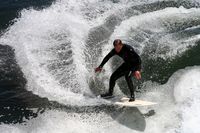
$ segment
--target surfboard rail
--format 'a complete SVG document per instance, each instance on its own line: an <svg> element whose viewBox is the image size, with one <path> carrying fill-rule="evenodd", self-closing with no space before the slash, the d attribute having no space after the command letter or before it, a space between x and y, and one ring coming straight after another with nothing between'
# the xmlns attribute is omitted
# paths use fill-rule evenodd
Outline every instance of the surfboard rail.
<svg viewBox="0 0 200 133"><path fill-rule="evenodd" d="M122 98L120 99L122 100L115 102L114 103L114 104L122 106L136 107L143 106L150 106L155 105L158 103L148 101L140 100L136 100L132 102L129 102L129 98L125 97L124 97Z"/></svg>

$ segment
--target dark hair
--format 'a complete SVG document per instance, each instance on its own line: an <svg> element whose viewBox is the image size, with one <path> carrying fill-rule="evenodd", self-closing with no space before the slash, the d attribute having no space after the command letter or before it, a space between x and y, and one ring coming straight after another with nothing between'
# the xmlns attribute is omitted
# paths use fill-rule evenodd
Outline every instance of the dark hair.
<svg viewBox="0 0 200 133"><path fill-rule="evenodd" d="M122 44L122 41L119 39L115 39L113 43L114 47L116 44Z"/></svg>

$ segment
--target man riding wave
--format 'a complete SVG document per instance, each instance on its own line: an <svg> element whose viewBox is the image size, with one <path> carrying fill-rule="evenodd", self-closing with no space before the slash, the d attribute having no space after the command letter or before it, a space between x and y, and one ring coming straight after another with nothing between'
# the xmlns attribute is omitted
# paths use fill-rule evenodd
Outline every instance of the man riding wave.
<svg viewBox="0 0 200 133"><path fill-rule="evenodd" d="M140 80L141 78L141 59L139 55L134 51L134 48L129 45L125 44L124 45L120 39L116 39L113 43L114 47L105 57L101 63L95 70L95 72L101 72L102 69L104 65L112 56L117 55L121 57L124 61L124 63L119 66L115 72L113 72L110 78L109 85L109 90L107 93L103 94L101 94L101 97L105 98L107 97L111 97L113 94L113 89L115 85L116 80L123 76L125 76L126 82L127 80L128 87L130 91L130 96L131 96L129 101L135 101L134 89L133 84L131 79L132 75L137 79Z"/></svg>

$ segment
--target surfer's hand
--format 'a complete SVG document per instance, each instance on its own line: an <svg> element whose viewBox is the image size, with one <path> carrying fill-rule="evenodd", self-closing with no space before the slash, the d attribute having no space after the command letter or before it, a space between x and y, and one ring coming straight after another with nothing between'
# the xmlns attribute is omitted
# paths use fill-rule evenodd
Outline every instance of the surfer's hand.
<svg viewBox="0 0 200 133"><path fill-rule="evenodd" d="M101 72L102 68L101 67L97 67L96 69L95 67L95 74L97 72Z"/></svg>
<svg viewBox="0 0 200 133"><path fill-rule="evenodd" d="M134 77L139 80L141 79L141 75L140 71L135 71L134 73Z"/></svg>

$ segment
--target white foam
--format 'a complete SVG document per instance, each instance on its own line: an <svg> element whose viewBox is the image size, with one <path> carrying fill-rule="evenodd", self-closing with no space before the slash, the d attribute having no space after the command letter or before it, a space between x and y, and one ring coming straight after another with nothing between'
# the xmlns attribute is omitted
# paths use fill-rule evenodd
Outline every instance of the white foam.
<svg viewBox="0 0 200 133"><path fill-rule="evenodd" d="M178 132L185 133L195 133L199 132L198 127L198 123L200 119L198 114L199 108L199 101L200 97L199 92L199 81L195 80L200 76L200 67L189 67L178 71L172 75L167 83L163 85L160 85L156 83L146 83L149 90L148 92L142 94L140 98L141 99L158 102L158 105L151 107L142 107L138 109L143 113L147 113L149 110L154 109L155 111L155 115L145 118L145 124L146 122L144 133L161 133L174 133ZM142 132L129 128L126 122L131 122L128 120L123 120L128 116L130 118L134 116L134 110L124 109L125 110L117 115L116 111L114 116L110 113L103 112L94 113L96 112L84 113L68 113L64 111L52 110L47 110L46 112L31 120L27 121L26 125L22 125L18 124L14 125L0 125L0 129L9 132L15 131L21 133L27 132L36 133L51 133L78 132L87 133L85 132L96 133L108 132L110 133L131 132L135 133ZM139 119L132 122L133 128L139 120Z"/></svg>
<svg viewBox="0 0 200 133"><path fill-rule="evenodd" d="M66 132L71 133L75 133L79 132L84 133L94 133L113 132L118 133L122 130L129 132L131 131L130 129L122 126L120 126L120 124L115 121L113 121L112 117L108 115L105 113L100 113L96 114L96 113L85 114L69 113L61 111L51 110L53 111L48 111L43 114L35 119L28 121L27 125L0 125L0 129L5 131L5 133L9 132L25 133L29 132L30 133L62 133Z"/></svg>
<svg viewBox="0 0 200 133"><path fill-rule="evenodd" d="M48 8L39 11L32 9L22 11L19 19L16 19L16 21L0 39L0 43L3 44L12 46L15 50L17 61L21 68L27 80L27 89L42 97L47 97L51 100L55 100L67 104L77 104L81 103L86 104L90 103L85 101L83 94L91 94L88 85L86 77L89 73L85 67L85 61L83 51L85 48L85 38L86 40L89 29L98 21L93 22L85 20L84 14L86 10L88 13L87 7L96 6L101 3L103 9L102 10L109 11L113 9L112 2L100 2L97 0L86 1L78 0L62 0L56 2ZM63 56L71 50L72 52L72 57L66 57L59 59L59 55ZM93 13L96 16L101 16L100 10ZM64 65L68 62L73 61L73 63L69 63L69 65ZM117 8L121 4L116 4ZM96 102L92 100L94 105ZM102 16L107 16L106 13ZM63 45L64 49L60 47Z"/></svg>
<svg viewBox="0 0 200 133"><path fill-rule="evenodd" d="M192 38L192 37L184 39L178 40L171 33L167 33L170 28L174 28L175 28L177 23L181 26L183 26L185 22L186 23L190 23L195 20L195 21L199 21L200 16L200 9L192 8L194 9L186 9L182 7L178 8L174 8L170 7L172 8L165 8L165 9L152 12L145 13L137 16L134 16L122 22L120 26L117 27L112 35L111 40L110 42L116 38L120 38L125 42L131 42L132 45L136 47L137 50L141 53L142 53L145 46L148 45L155 45L151 47L157 47L155 54L156 56L167 57L171 57L181 53L188 49L187 48L187 47L192 45L196 45L195 42L198 38L196 36ZM143 40L142 42L135 42L131 37L137 35L144 39ZM158 41L158 42L154 44L148 42L153 38ZM163 49L168 49L166 48L170 49L163 53ZM162 35L158 38L155 38L159 36L160 35Z"/></svg>
<svg viewBox="0 0 200 133"><path fill-rule="evenodd" d="M87 23L82 17L78 7L80 2L75 4L73 1L68 1L69 3L65 2L57 3L49 8L40 11L32 10L34 9L26 10L21 11L21 18L6 32L4 36L1 37L0 42L4 44L12 46L16 51L17 62L19 63L28 81L27 88L40 96L47 97L52 100L56 100L63 103L72 102L71 97L74 97L74 104L85 100L79 100L83 98L82 93L90 93L88 85L86 82L86 77L87 71L85 67L83 53L84 43L89 27ZM72 58L59 59L59 54L64 54L70 50L72 50ZM73 64L66 65L63 63L71 60L73 60ZM64 43L64 50L56 50ZM50 69L48 66L59 67L55 69ZM68 5L68 8L64 7ZM78 92L76 94L72 92Z"/></svg>
<svg viewBox="0 0 200 133"><path fill-rule="evenodd" d="M15 48L16 52L17 61L20 65L28 81L27 88L37 94L62 103L75 105L94 104L98 103L98 99L88 99L83 96L83 93L90 93L85 77L88 73L84 63L84 58L82 53L84 48L85 39L91 24L87 22L82 15L81 7L88 1L61 1L57 2L49 8L40 11L32 10L23 10L21 17L0 39L0 43L6 44ZM148 92L143 94L140 98L154 101L160 104L156 107L144 108L140 110L144 113L150 109L155 109L156 114L146 119L146 128L144 132L150 133L155 132L180 132L196 132L198 128L198 124L200 120L198 113L199 109L199 97L198 93L199 83L196 79L199 78L199 68L189 68L176 73L172 76L167 84L161 85L152 83L148 84ZM69 113L62 111L51 110L46 112L38 117L27 122L27 125L0 125L0 130L7 132L29 132L33 133L42 132L61 132L116 132L137 132L112 119L109 114L103 113ZM186 9L182 8L169 8L162 10L144 14L130 18L129 20L123 21L121 25L117 27L108 44L105 48L103 56L110 50L112 42L115 38L121 38L126 40L130 29L136 29L139 27L149 30L154 33L162 32L166 30L162 22L165 21L171 22L182 21L190 21L189 19L193 17L199 18L199 9ZM58 53L63 51L56 51L60 44L69 43L73 50L72 58L74 62L65 68L54 70L49 70L47 65L52 65L58 58ZM71 76L66 83L60 83L61 79L66 76ZM143 42L139 48L140 54L144 48ZM177 51L175 43L170 46ZM192 82L188 86L187 82L188 80ZM170 51L171 56L176 52ZM180 48L186 49L185 45ZM164 42L161 38L160 44ZM147 37L144 41L148 41ZM72 92L77 90L77 93ZM59 76L60 73L64 75Z"/></svg>
<svg viewBox="0 0 200 133"><path fill-rule="evenodd" d="M199 67L195 67L192 69L187 68L189 69L184 70L184 72L181 76L177 81L176 85L174 89L174 95L176 102L177 102L181 112L183 121L182 122L181 131L184 133L188 133L188 132L192 133L196 133L200 132L199 128L200 118L199 114L200 106L200 69Z"/></svg>
<svg viewBox="0 0 200 133"><path fill-rule="evenodd" d="M200 67L189 67L178 71L172 75L167 83L163 85L160 85L156 83L147 82L146 85L148 91L140 96L140 100L141 99L157 102L158 105L150 107L145 107L139 108L142 113L146 113L151 109L155 110L156 114L148 118L145 118L146 125L145 126L145 133L153 133L151 132L160 133L160 132L167 133L172 133L181 132L186 133L190 132L194 133L199 132L198 127L198 123L200 120L200 118L198 114L199 110L200 97L199 90L200 84L199 80L200 74ZM17 124L13 125L0 125L0 130L7 132L16 132L23 133L25 132L38 133L42 132L47 133L51 133L57 132L61 133L66 132L89 132L93 133L104 132L116 133L125 132L139 132L133 129L123 124L117 120L121 119L125 122L123 119L126 116L133 117L134 110L127 111L125 110L121 113L117 115L112 116L112 112L108 113L102 112L98 113L94 112L86 113L68 113L63 111L53 110L47 111L36 118L28 121L27 121L26 125ZM137 123L137 119L131 124L135 125Z"/></svg>

